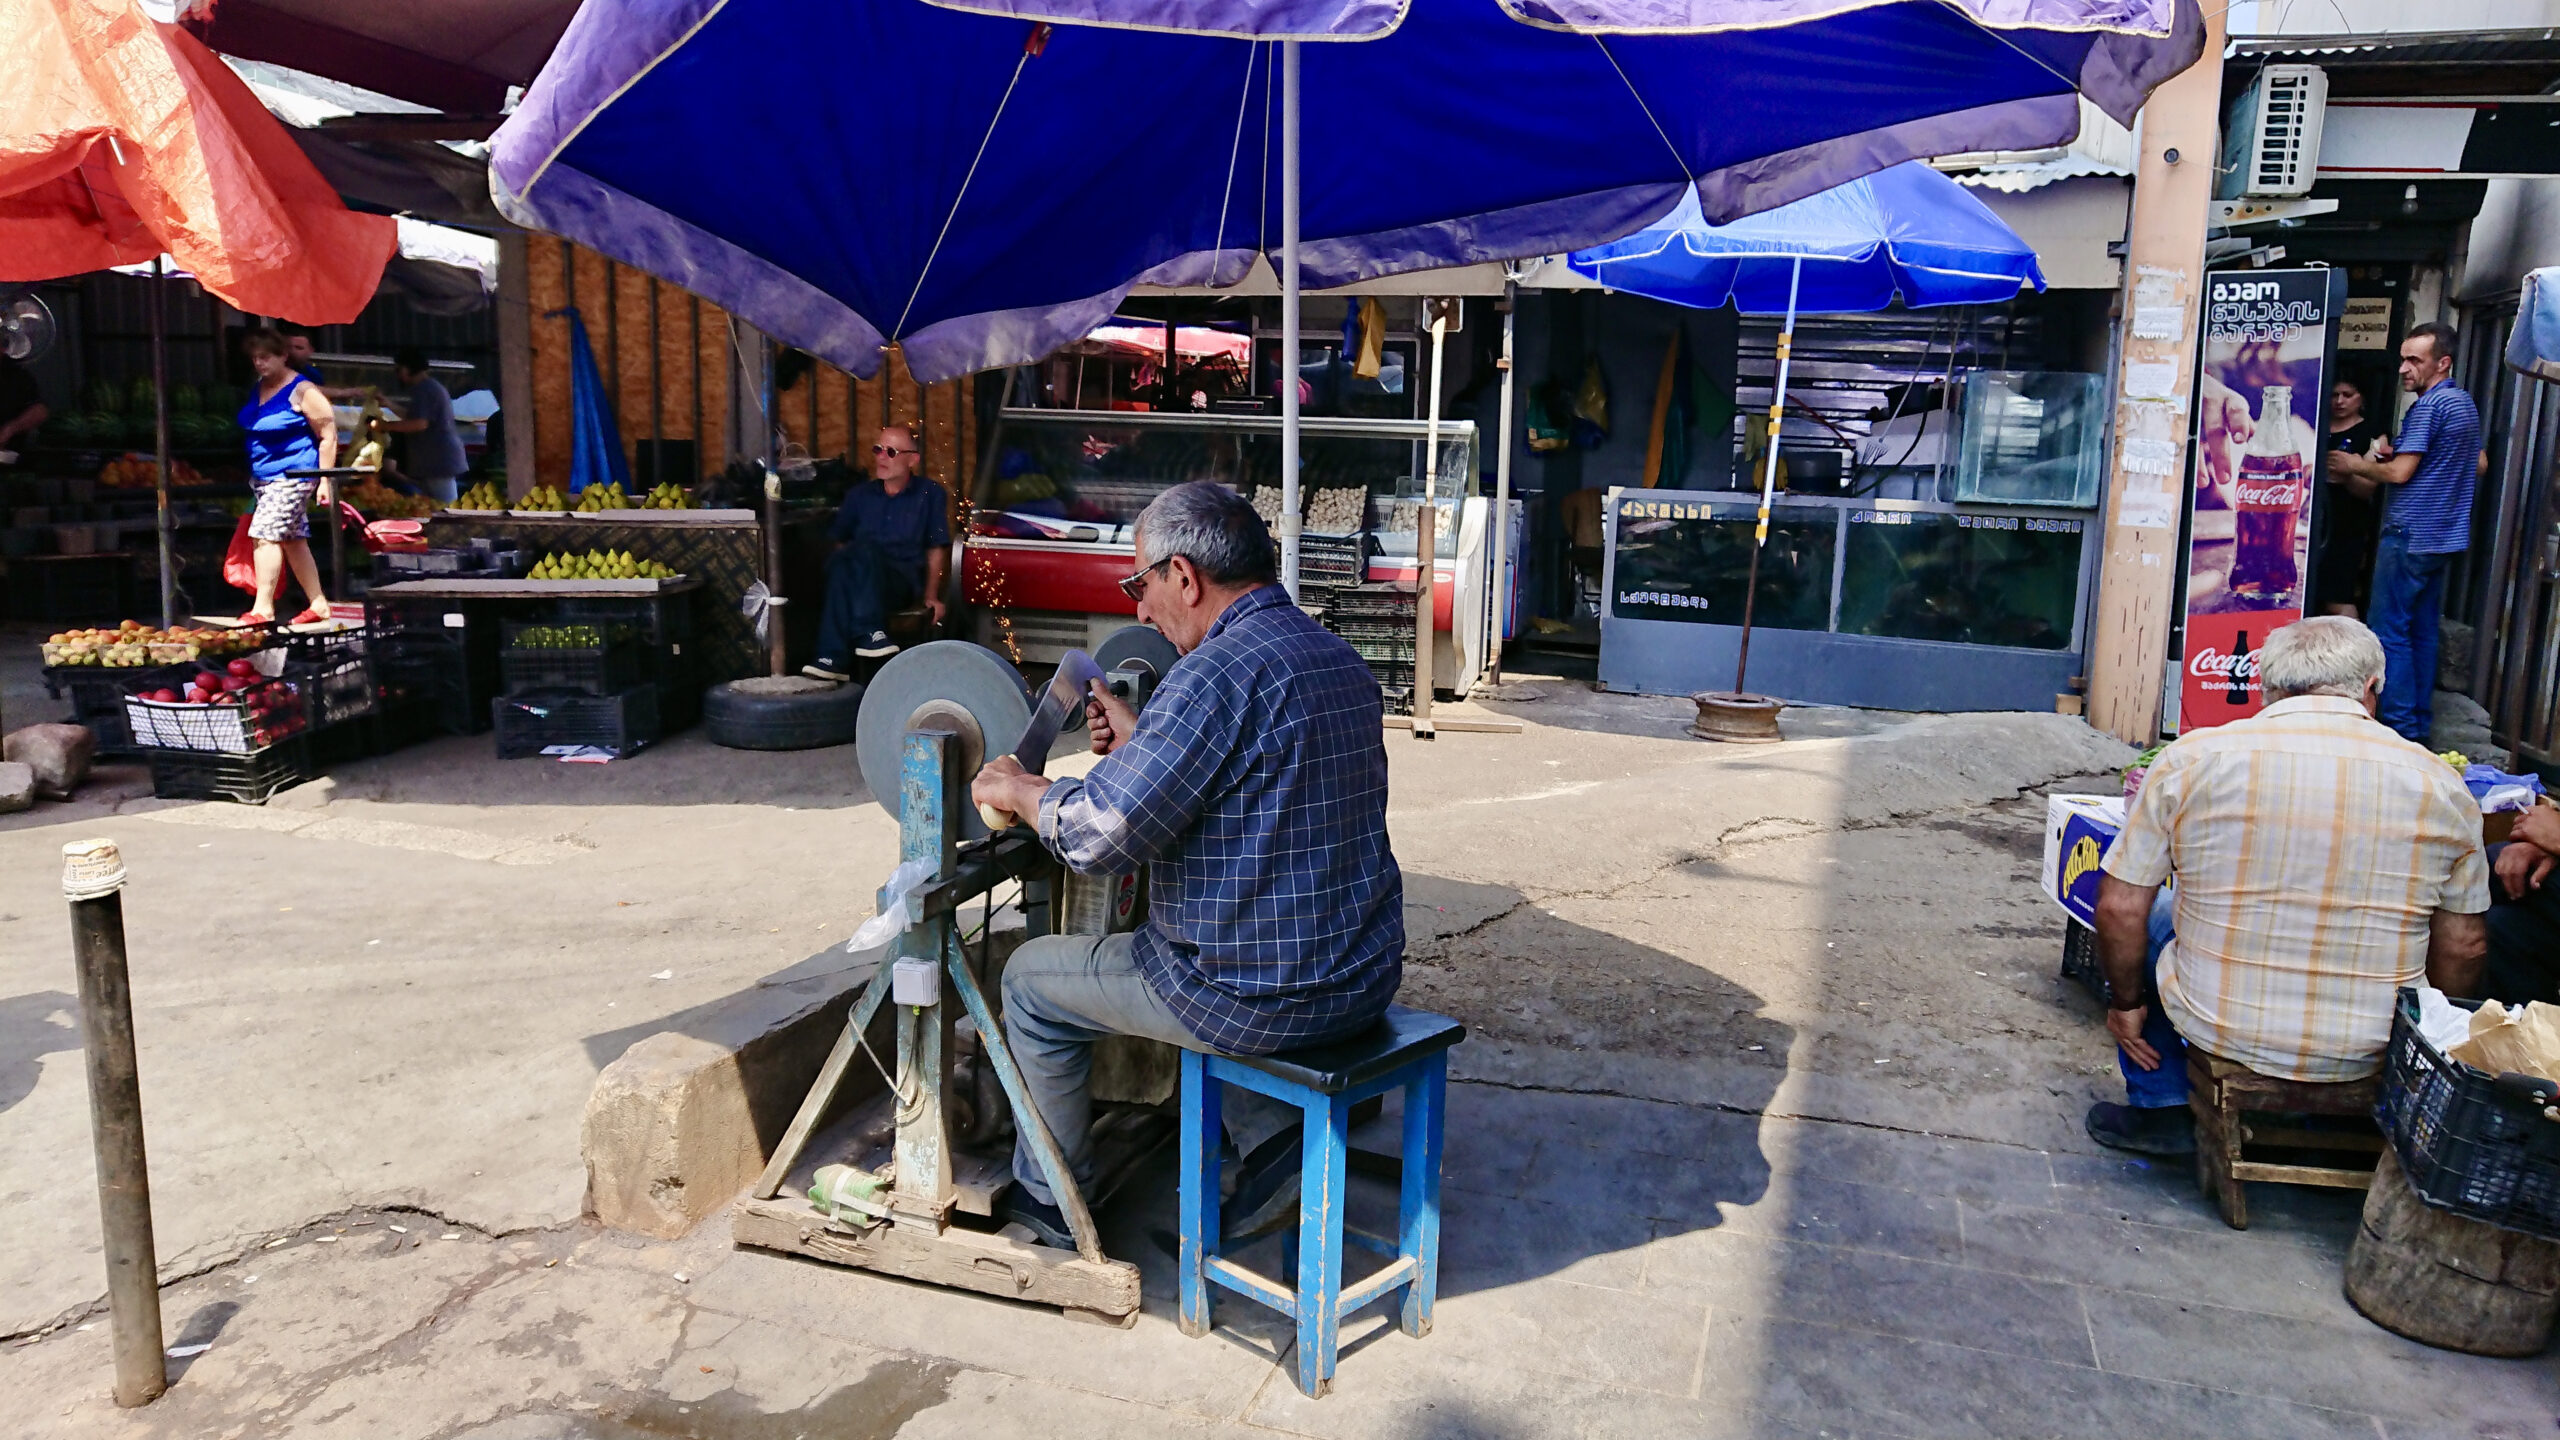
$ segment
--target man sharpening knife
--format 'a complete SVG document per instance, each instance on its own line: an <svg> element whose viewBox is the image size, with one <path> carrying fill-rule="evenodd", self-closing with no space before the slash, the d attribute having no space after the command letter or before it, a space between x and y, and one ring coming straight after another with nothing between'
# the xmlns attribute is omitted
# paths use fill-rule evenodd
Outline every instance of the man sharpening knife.
<svg viewBox="0 0 2560 1440"><path fill-rule="evenodd" d="M1117 874L1150 864L1149 922L1136 934L1039 937L1022 945L1004 969L1005 1029L1029 1094L1080 1186L1092 1178L1090 1073L1094 1040L1116 1032L1227 1054L1268 1054L1353 1035L1375 1022L1398 991L1404 942L1401 877L1386 832L1387 771L1379 687L1358 654L1302 612L1276 582L1275 545L1250 503L1226 487L1198 481L1170 488L1149 505L1136 526L1138 570L1120 585L1184 657L1165 675L1141 717L1095 683L1086 709L1098 762L1084 779L1046 779L999 755L974 780L972 799L1035 826L1041 842L1077 874ZM1229 1136L1247 1156L1231 1211L1238 1236L1275 1230L1294 1214L1299 1136L1290 1107L1230 1085L1223 1106ZM1074 1243L1027 1139L1018 1139L1007 1215L1062 1249Z"/></svg>

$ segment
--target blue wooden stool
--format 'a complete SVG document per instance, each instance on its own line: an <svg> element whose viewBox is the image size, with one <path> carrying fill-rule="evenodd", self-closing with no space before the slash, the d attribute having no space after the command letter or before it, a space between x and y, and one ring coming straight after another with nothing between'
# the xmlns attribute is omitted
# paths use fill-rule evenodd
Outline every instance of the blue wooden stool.
<svg viewBox="0 0 2560 1440"><path fill-rule="evenodd" d="M1464 1026L1450 1017L1392 1005L1375 1027L1347 1040L1254 1058L1183 1051L1181 1073L1180 1298L1182 1330L1197 1338L1211 1329L1211 1282L1239 1292L1297 1321L1297 1384L1310 1398L1326 1392L1335 1369L1340 1317L1402 1288L1401 1329L1415 1337L1429 1334L1437 1277L1440 1179L1447 1051L1465 1038ZM1300 1219L1293 1251L1297 1285L1286 1289L1219 1256L1221 1092L1216 1082L1233 1083L1304 1110ZM1391 1240L1347 1227L1344 1214L1349 1110L1355 1103L1400 1087L1405 1090L1398 1236ZM1342 1285L1345 1240L1394 1258L1390 1263L1347 1289Z"/></svg>

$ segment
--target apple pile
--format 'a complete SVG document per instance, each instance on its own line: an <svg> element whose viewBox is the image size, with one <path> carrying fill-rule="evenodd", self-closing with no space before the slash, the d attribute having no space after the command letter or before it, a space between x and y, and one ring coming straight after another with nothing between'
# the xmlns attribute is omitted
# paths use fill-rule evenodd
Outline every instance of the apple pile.
<svg viewBox="0 0 2560 1440"><path fill-rule="evenodd" d="M244 703L243 693L262 679L253 662L245 659L233 659L223 671L205 670L187 680L182 690L166 687L143 694L141 698L164 704L210 705Z"/></svg>

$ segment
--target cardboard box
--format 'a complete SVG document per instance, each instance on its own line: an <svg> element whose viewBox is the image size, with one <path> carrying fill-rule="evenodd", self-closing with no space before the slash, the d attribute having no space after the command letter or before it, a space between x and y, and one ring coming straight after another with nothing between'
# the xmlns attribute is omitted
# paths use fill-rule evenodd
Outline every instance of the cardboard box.
<svg viewBox="0 0 2560 1440"><path fill-rule="evenodd" d="M2094 909L2099 886L2100 862L2124 823L2125 803L2121 796L2057 795L2049 797L2042 871L2044 893L2072 917L2094 927Z"/></svg>

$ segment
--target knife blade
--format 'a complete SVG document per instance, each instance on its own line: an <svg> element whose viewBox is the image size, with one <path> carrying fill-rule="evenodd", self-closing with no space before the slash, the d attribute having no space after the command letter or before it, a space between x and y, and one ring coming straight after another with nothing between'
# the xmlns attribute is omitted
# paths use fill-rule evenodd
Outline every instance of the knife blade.
<svg viewBox="0 0 2560 1440"><path fill-rule="evenodd" d="M1081 714L1092 682L1105 679L1100 667L1086 651L1069 650L1062 658L1048 684L1044 688L1013 753L1026 772L1043 774L1048 753L1071 718ZM1018 822L1011 814L981 805L981 817L991 829L1001 829Z"/></svg>

